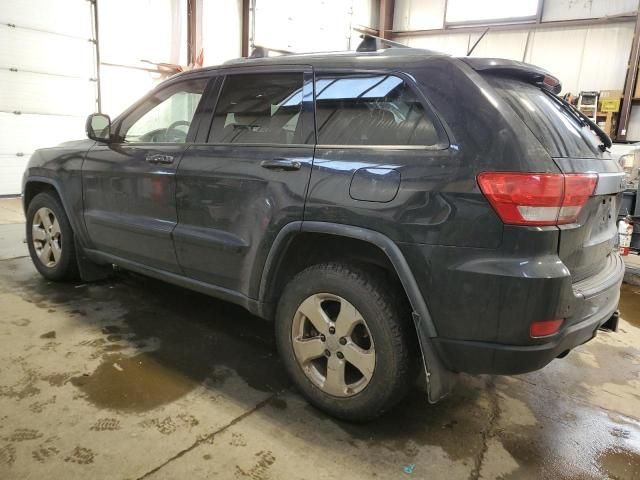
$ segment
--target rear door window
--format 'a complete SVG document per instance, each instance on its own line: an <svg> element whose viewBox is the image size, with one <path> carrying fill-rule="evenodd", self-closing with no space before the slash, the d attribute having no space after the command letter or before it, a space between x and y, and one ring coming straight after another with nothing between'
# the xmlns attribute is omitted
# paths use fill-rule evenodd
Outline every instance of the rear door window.
<svg viewBox="0 0 640 480"><path fill-rule="evenodd" d="M303 72L285 73L234 74L225 78L220 96L216 106L209 139L209 143L260 144L287 144L302 143L301 120L303 89Z"/></svg>
<svg viewBox="0 0 640 480"><path fill-rule="evenodd" d="M484 75L485 78L523 121L551 156L558 157L589 158L599 158L603 155L597 145L601 142L588 126L584 125L568 112L546 93L536 86L514 79L493 75Z"/></svg>
<svg viewBox="0 0 640 480"><path fill-rule="evenodd" d="M330 145L398 145L431 146L440 143L434 120L413 91L403 79L394 75L377 74L353 75L331 74L316 75L315 91L316 95L316 125L319 144Z"/></svg>

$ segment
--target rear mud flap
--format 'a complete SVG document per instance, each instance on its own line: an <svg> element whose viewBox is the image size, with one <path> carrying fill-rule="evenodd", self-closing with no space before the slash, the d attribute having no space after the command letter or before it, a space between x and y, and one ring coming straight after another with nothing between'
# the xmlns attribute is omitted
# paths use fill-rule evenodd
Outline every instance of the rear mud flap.
<svg viewBox="0 0 640 480"><path fill-rule="evenodd" d="M426 332L420 317L417 313L413 312L412 315L416 330L422 355L426 378L427 394L429 403L434 404L448 396L457 380L457 374L447 369L442 362L437 353L431 339Z"/></svg>

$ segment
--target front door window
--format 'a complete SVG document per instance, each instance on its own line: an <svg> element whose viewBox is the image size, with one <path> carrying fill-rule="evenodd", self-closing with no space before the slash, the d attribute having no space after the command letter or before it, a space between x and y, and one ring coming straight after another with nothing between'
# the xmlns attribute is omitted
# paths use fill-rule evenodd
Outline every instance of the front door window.
<svg viewBox="0 0 640 480"><path fill-rule="evenodd" d="M189 129L194 117L195 112L207 83L207 79L194 79L170 86L155 93L123 121L120 131L120 137L126 143L185 143Z"/></svg>

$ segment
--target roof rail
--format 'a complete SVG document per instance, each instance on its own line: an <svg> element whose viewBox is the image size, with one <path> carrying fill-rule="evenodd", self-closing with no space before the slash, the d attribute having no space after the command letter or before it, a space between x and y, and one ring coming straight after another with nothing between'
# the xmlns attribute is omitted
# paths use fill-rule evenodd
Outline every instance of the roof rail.
<svg viewBox="0 0 640 480"><path fill-rule="evenodd" d="M294 54L295 52L284 50L271 48L255 45L249 58L265 58L269 56L269 52L273 52L278 53L283 55Z"/></svg>
<svg viewBox="0 0 640 480"><path fill-rule="evenodd" d="M357 52L373 52L379 50L383 48L411 48L410 46L397 42L380 37L375 36L368 34L362 34L360 37L363 39L356 49Z"/></svg>

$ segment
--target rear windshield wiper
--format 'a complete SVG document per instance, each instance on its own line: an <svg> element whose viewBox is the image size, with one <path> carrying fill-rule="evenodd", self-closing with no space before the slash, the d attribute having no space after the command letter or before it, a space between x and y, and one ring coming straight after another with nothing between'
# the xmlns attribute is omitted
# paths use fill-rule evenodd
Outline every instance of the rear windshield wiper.
<svg viewBox="0 0 640 480"><path fill-rule="evenodd" d="M576 108L571 104L562 98L549 91L542 89L542 91L565 110L569 114L575 119L577 120L580 125L589 127L598 137L602 142L599 146L600 150L604 152L613 145L610 137L594 122L582 112Z"/></svg>

